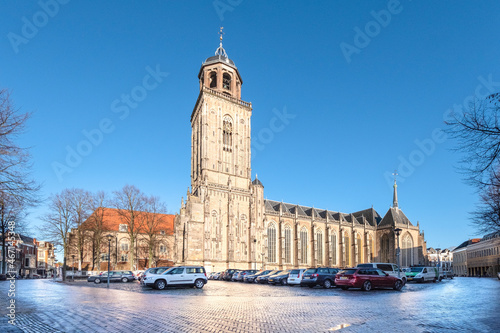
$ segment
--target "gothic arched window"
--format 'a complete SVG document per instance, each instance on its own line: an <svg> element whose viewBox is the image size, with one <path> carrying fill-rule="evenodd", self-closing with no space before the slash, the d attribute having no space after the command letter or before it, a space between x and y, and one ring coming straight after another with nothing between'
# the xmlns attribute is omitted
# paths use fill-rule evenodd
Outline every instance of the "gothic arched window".
<svg viewBox="0 0 500 333"><path fill-rule="evenodd" d="M318 229L316 232L316 257L317 265L323 265L323 234L321 229Z"/></svg>
<svg viewBox="0 0 500 333"><path fill-rule="evenodd" d="M381 261L384 262L389 262L389 238L388 234L386 234L382 236L381 241L381 247L380 245L381 251Z"/></svg>
<svg viewBox="0 0 500 333"><path fill-rule="evenodd" d="M292 233L291 229L289 225L286 225L285 228L285 263L291 263L291 255L292 237Z"/></svg>
<svg viewBox="0 0 500 333"><path fill-rule="evenodd" d="M332 265L336 266L337 264L337 235L334 233L332 233L330 237L331 254L332 258Z"/></svg>
<svg viewBox="0 0 500 333"><path fill-rule="evenodd" d="M231 76L229 74L225 73L223 75L223 88L227 90L231 90Z"/></svg>
<svg viewBox="0 0 500 333"><path fill-rule="evenodd" d="M276 262L276 226L274 223L270 223L268 227L268 262L272 262L272 263Z"/></svg>
<svg viewBox="0 0 500 333"><path fill-rule="evenodd" d="M209 83L210 88L216 88L217 86L217 73L215 72L211 72L209 78L210 82Z"/></svg>
<svg viewBox="0 0 500 333"><path fill-rule="evenodd" d="M308 233L306 228L305 227L301 229L300 234L301 254L301 264L307 264L308 260L307 261L308 253Z"/></svg>
<svg viewBox="0 0 500 333"><path fill-rule="evenodd" d="M411 236L408 234L403 237L402 246L402 260L401 265L404 267L408 267L412 265L413 263L413 242Z"/></svg>
<svg viewBox="0 0 500 333"><path fill-rule="evenodd" d="M232 120L229 116L225 116L223 119L223 150L226 151L231 152L232 150Z"/></svg>

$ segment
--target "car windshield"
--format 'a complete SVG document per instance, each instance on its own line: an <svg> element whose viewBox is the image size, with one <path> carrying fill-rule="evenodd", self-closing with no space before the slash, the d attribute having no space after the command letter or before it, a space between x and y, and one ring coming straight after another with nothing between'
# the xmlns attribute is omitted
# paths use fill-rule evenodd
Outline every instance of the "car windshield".
<svg viewBox="0 0 500 333"><path fill-rule="evenodd" d="M424 269L421 267L412 267L411 270L411 272L420 272Z"/></svg>
<svg viewBox="0 0 500 333"><path fill-rule="evenodd" d="M340 274L351 275L355 273L358 270L354 269L345 269L347 270L343 270L338 273Z"/></svg>

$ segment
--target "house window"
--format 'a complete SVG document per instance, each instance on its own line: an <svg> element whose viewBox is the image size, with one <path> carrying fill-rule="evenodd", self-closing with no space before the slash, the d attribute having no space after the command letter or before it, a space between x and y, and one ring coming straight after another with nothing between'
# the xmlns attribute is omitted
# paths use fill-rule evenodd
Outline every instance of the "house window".
<svg viewBox="0 0 500 333"><path fill-rule="evenodd" d="M165 231L163 230L161 230L160 233L161 235L165 235Z"/></svg>
<svg viewBox="0 0 500 333"><path fill-rule="evenodd" d="M108 261L109 259L109 254L107 253L103 254L101 254L101 262Z"/></svg>
<svg viewBox="0 0 500 333"><path fill-rule="evenodd" d="M159 248L159 252L164 254L165 252L166 254L166 246L162 244L161 244Z"/></svg>
<svg viewBox="0 0 500 333"><path fill-rule="evenodd" d="M120 224L119 227L119 231L122 232L127 232L128 230L127 224Z"/></svg>
<svg viewBox="0 0 500 333"><path fill-rule="evenodd" d="M45 257L45 252L43 251L39 252L38 251L38 256L40 259L44 259Z"/></svg>
<svg viewBox="0 0 500 333"><path fill-rule="evenodd" d="M276 227L274 223L271 223L268 228L268 262L276 262Z"/></svg>
<svg viewBox="0 0 500 333"><path fill-rule="evenodd" d="M129 244L125 242L122 242L120 245L121 250L124 251L128 251L129 249Z"/></svg>
<svg viewBox="0 0 500 333"><path fill-rule="evenodd" d="M29 260L30 262L29 258L25 258L25 267L29 267L30 265L30 263Z"/></svg>
<svg viewBox="0 0 500 333"><path fill-rule="evenodd" d="M128 261L128 255L126 254L122 255L121 256L121 260L119 261L126 262Z"/></svg>

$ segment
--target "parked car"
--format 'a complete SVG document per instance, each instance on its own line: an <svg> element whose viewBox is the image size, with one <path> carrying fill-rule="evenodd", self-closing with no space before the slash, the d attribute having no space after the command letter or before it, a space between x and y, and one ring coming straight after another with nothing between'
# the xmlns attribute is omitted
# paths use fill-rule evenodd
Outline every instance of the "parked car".
<svg viewBox="0 0 500 333"><path fill-rule="evenodd" d="M142 275L139 281L141 285L144 285L144 281L148 275L161 274L170 268L172 268L168 266L159 266L161 267L156 267L147 269Z"/></svg>
<svg viewBox="0 0 500 333"><path fill-rule="evenodd" d="M287 280L287 283L289 286L300 285L300 283L302 279L303 273L307 270L303 269L292 269Z"/></svg>
<svg viewBox="0 0 500 333"><path fill-rule="evenodd" d="M256 278L262 275L268 274L273 271L271 270L265 270L263 271L258 271L257 273L250 275L248 275L244 276L244 282L253 283L251 282L256 282Z"/></svg>
<svg viewBox="0 0 500 333"><path fill-rule="evenodd" d="M339 270L340 269L334 268L321 267L319 268L310 268L306 270L303 274L302 279L299 286L307 286L311 288L317 286L321 286L328 289L335 285L335 277Z"/></svg>
<svg viewBox="0 0 500 333"><path fill-rule="evenodd" d="M406 272L406 275L407 281L413 281L422 282L431 281L435 282L439 280L439 273L437 268L435 267L411 267L410 272Z"/></svg>
<svg viewBox="0 0 500 333"><path fill-rule="evenodd" d="M242 271L240 270L235 271L232 275L231 280L232 281L238 281L236 280L239 275Z"/></svg>
<svg viewBox="0 0 500 333"><path fill-rule="evenodd" d="M118 270L116 271L110 271L109 277L109 281L112 282L127 282L132 281L134 280L134 276L132 272L133 271ZM106 283L108 279L108 272L103 272L98 275L89 276L87 279L88 282L93 282L97 284L104 282Z"/></svg>
<svg viewBox="0 0 500 333"><path fill-rule="evenodd" d="M346 290L350 288L360 288L365 291L369 291L373 288L392 288L395 290L401 290L404 285L402 279L392 276L385 272L377 268L370 268L358 267L356 268L351 268L340 271L337 275L335 281L337 286L341 287L341 289Z"/></svg>
<svg viewBox="0 0 500 333"><path fill-rule="evenodd" d="M499 273L498 271L497 276L500 281L500 272Z"/></svg>
<svg viewBox="0 0 500 333"><path fill-rule="evenodd" d="M365 263L361 264L358 264L357 267L362 268L378 268L392 276L401 278L401 279L405 285L407 281L407 279L405 274L398 266L398 265L390 263Z"/></svg>
<svg viewBox="0 0 500 333"><path fill-rule="evenodd" d="M268 283L268 281L269 277L276 274L282 272L279 270L273 270L267 274L264 274L260 275L257 277L255 282L263 284Z"/></svg>
<svg viewBox="0 0 500 333"><path fill-rule="evenodd" d="M214 272L213 279L214 280L220 280L220 279L222 272L216 272L215 274Z"/></svg>
<svg viewBox="0 0 500 333"><path fill-rule="evenodd" d="M140 278L145 271L146 270L137 270L133 272L134 276L136 280L140 280Z"/></svg>
<svg viewBox="0 0 500 333"><path fill-rule="evenodd" d="M238 270L236 269L226 269L222 274L221 280L230 281L231 281L232 275Z"/></svg>
<svg viewBox="0 0 500 333"><path fill-rule="evenodd" d="M252 270L244 270L240 272L237 278L237 281L243 282L245 277L246 276L255 274L259 271L254 269Z"/></svg>
<svg viewBox="0 0 500 333"><path fill-rule="evenodd" d="M268 283L271 284L275 285L277 284L286 285L287 283L288 277L290 273L291 270L287 270L271 276L268 279Z"/></svg>
<svg viewBox="0 0 500 333"><path fill-rule="evenodd" d="M180 266L178 267L173 267L158 275L159 274L150 275L148 274L144 282L146 286L152 287L156 289L162 290L169 286L189 286L201 289L208 281L205 269L203 266Z"/></svg>

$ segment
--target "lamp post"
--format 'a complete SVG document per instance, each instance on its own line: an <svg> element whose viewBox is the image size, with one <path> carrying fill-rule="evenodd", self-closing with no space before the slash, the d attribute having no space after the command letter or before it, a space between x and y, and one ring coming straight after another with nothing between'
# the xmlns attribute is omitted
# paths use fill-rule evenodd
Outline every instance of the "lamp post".
<svg viewBox="0 0 500 333"><path fill-rule="evenodd" d="M109 234L107 235L108 243L108 264L107 281L107 288L109 288L110 276L110 247L111 241L113 237L111 234Z"/></svg>
<svg viewBox="0 0 500 333"><path fill-rule="evenodd" d="M397 247L396 252L398 268L398 278L400 278L401 267L400 264L400 251L399 240L399 236L402 230L403 229L397 228L395 228L394 231L397 237Z"/></svg>
<svg viewBox="0 0 500 333"><path fill-rule="evenodd" d="M436 248L437 262L438 278L439 282L441 279L441 271L440 267L441 269L440 254L441 248Z"/></svg>
<svg viewBox="0 0 500 333"><path fill-rule="evenodd" d="M71 255L73 263L72 261L72 280L74 283L74 261L75 255Z"/></svg>

